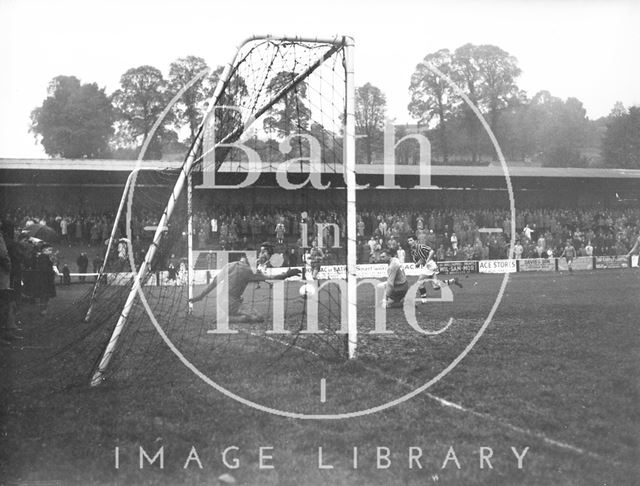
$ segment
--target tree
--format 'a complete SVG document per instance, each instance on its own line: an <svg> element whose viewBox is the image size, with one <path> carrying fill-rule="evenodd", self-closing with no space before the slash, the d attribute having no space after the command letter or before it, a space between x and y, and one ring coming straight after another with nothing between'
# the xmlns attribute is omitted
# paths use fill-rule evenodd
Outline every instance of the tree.
<svg viewBox="0 0 640 486"><path fill-rule="evenodd" d="M220 140L232 134L237 133L237 135L231 139L227 139L226 143L237 141L242 132L242 127L245 121L247 114L248 103L250 103L248 88L244 78L236 72L232 73L230 77L225 84L217 100L212 99L215 89L224 69L220 66L208 77L208 83L211 87L211 91L207 95L207 100L204 104L205 111L209 109L209 104L217 101L219 109L215 109L212 113L215 119L216 138ZM220 151L216 149L216 153L220 152L225 153L224 148ZM232 108L246 108L239 111Z"/></svg>
<svg viewBox="0 0 640 486"><path fill-rule="evenodd" d="M41 106L33 110L31 116L31 130L42 145L47 154L54 157L77 158L103 158L109 156L109 139L113 132L113 114L111 104L104 90L99 88L95 83L83 84L74 76L58 76L51 81L48 88L48 95Z"/></svg>
<svg viewBox="0 0 640 486"><path fill-rule="evenodd" d="M582 102L575 98L569 98L565 101L552 95L547 91L539 91L528 101L522 92L518 97L519 101L512 101L502 114L501 130L502 136L501 144L503 151L507 157L524 160L539 159L545 166L566 167L582 167L596 162L599 158L600 133L598 123L588 120Z"/></svg>
<svg viewBox="0 0 640 486"><path fill-rule="evenodd" d="M310 109L306 106L305 101L307 97L307 86L305 82L300 82L283 96L272 108L269 116L265 118L263 124L265 131L275 133L280 137L286 137L296 130L301 131L307 129L311 114ZM271 96L276 96L295 79L297 73L283 71L278 73L272 78L267 87L267 90Z"/></svg>
<svg viewBox="0 0 640 486"><path fill-rule="evenodd" d="M481 45L474 52L482 78L479 97L482 107L489 116L489 123L494 135L498 136L498 120L500 112L504 109L514 100L518 98L519 91L514 81L521 73L516 58L510 55L505 51L496 46L490 45Z"/></svg>
<svg viewBox="0 0 640 486"><path fill-rule="evenodd" d="M519 97L520 93L514 80L521 74L515 57L511 56L505 51L496 46L467 44L454 51L452 73L455 81L464 89L471 102L476 105L481 112L488 115L490 128L498 138L498 125L499 115L511 102ZM479 123L475 114L466 104L459 104L462 109L469 136L473 163L477 160L479 147L478 143Z"/></svg>
<svg viewBox="0 0 640 486"><path fill-rule="evenodd" d="M543 166L570 167L582 167L587 165L588 161L583 155L582 151L586 143L589 128L585 110L582 104L578 99L570 97L564 102L554 102L550 111L550 116L547 123L543 149Z"/></svg>
<svg viewBox="0 0 640 486"><path fill-rule="evenodd" d="M195 83L180 96L173 108L173 112L178 128L188 127L190 133L188 143L192 142L202 121L207 101L212 96L223 67L219 67L214 71L202 76L204 71L210 71L205 59L194 56L187 56L171 63L169 73L169 90L172 96L176 94L195 78L200 77Z"/></svg>
<svg viewBox="0 0 640 486"><path fill-rule="evenodd" d="M640 169L640 107L632 107L624 114L618 114L612 117L608 125L603 141L603 154L604 162L607 166L614 167L619 167L629 169Z"/></svg>
<svg viewBox="0 0 640 486"><path fill-rule="evenodd" d="M620 116L624 116L628 114L627 110L626 109L621 101L616 101L609 115L610 118L614 118Z"/></svg>
<svg viewBox="0 0 640 486"><path fill-rule="evenodd" d="M355 126L357 135L364 135L362 143L365 158L368 164L371 164L373 160L373 153L382 150L383 144L386 104L386 98L383 92L379 88L374 86L367 82L366 84L356 89L355 98Z"/></svg>
<svg viewBox="0 0 640 486"><path fill-rule="evenodd" d="M523 161L530 160L536 152L537 149L535 139L537 128L536 120L532 108L531 102L524 91L520 91L514 99L510 100L508 106L501 114L500 145L504 155L509 160L518 160Z"/></svg>
<svg viewBox="0 0 640 486"><path fill-rule="evenodd" d="M421 63L417 65L411 79L409 90L411 97L411 101L408 106L409 113L421 123L428 125L435 119L438 123L439 144L444 163L448 162L449 153L448 146L446 125L453 108L453 91L450 84L430 70L427 66L434 66L444 74L450 77L452 69L452 57L448 49L442 49L434 53L428 54Z"/></svg>
<svg viewBox="0 0 640 486"><path fill-rule="evenodd" d="M122 138L137 146L141 145L148 137L154 124L168 103L168 85L162 74L157 68L146 65L130 69L121 76L120 82L121 88L112 94L112 101L118 118L121 122ZM170 112L164 118L156 130L145 154L147 159L161 158L163 140L170 138L168 125L173 121Z"/></svg>
<svg viewBox="0 0 640 486"><path fill-rule="evenodd" d="M452 62L452 73L453 79L465 93L473 105L479 106L480 94L480 85L482 82L482 74L477 59L476 52L478 48L472 44L465 44L455 50ZM479 123L475 114L471 108L464 102L458 101L456 105L457 111L462 113L462 119L468 135L468 148L471 152L472 164L478 161L479 150L478 143Z"/></svg>

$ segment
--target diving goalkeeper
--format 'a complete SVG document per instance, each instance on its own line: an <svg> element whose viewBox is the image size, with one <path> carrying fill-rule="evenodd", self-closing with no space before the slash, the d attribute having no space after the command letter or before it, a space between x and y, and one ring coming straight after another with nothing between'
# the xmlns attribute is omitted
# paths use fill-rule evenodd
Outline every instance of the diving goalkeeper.
<svg viewBox="0 0 640 486"><path fill-rule="evenodd" d="M242 309L242 296L246 288L250 282L259 282L269 280L282 280L293 276L297 276L301 273L299 269L293 268L282 274L275 276L268 276L260 271L254 272L247 259L243 257L239 261L230 263L224 266L220 272L202 292L197 296L189 300L191 302L197 302L201 300L219 285L225 285L227 289L228 301L228 310L229 322L239 323L248 322L262 322L264 317L248 309ZM273 253L273 249L271 245L265 243L261 245L258 261L268 260Z"/></svg>

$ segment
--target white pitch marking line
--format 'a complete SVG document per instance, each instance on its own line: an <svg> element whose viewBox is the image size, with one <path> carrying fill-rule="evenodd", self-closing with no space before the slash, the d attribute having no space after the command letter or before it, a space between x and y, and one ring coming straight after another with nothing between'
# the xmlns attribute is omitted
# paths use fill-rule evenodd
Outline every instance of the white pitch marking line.
<svg viewBox="0 0 640 486"><path fill-rule="evenodd" d="M281 345L293 348L304 352L312 355L318 358L321 358L321 356L313 351L302 347L297 345L293 345L285 341L261 334L249 331L245 332L253 337L257 337L272 341Z"/></svg>
<svg viewBox="0 0 640 486"><path fill-rule="evenodd" d="M326 379L324 378L322 378L320 382L320 399L321 403L325 403L326 401Z"/></svg>
<svg viewBox="0 0 640 486"><path fill-rule="evenodd" d="M425 391L424 395L436 401L443 406L455 409L459 411L466 412L477 417L489 420L514 431L519 433L537 438L550 445L564 449L602 461L617 465L621 465L622 463L602 456L570 444L555 440L547 437L543 434L519 427L485 413L481 413L463 406L439 397ZM400 379L387 375L379 370L363 365L364 368L385 378L394 381L404 387L414 389L411 385ZM316 356L319 356L312 351L294 345L293 347ZM283 345L288 344L276 339L264 336L260 336ZM322 380L321 382L321 394L322 392ZM249 332L255 336L259 335Z"/></svg>
<svg viewBox="0 0 640 486"><path fill-rule="evenodd" d="M536 432L517 426L488 414L475 411L458 404L439 397L428 392L423 394L436 401L441 405L445 407L449 407L460 411L465 412L477 417L489 420L499 425L519 433L537 438L548 444L561 448L602 461L617 465L621 465L622 463L570 444L555 440L547 437L543 433ZM383 377L394 381L404 387L414 389L411 385L404 381L388 375L374 368L365 365L366 369Z"/></svg>

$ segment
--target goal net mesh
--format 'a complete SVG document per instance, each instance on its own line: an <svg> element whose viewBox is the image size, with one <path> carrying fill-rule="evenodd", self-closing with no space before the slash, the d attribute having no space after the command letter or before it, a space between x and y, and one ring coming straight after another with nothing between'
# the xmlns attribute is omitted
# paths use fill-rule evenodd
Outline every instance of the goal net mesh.
<svg viewBox="0 0 640 486"><path fill-rule="evenodd" d="M313 271L305 254L314 239L324 248L324 262L342 266L342 280L346 261L346 196L343 153L346 73L344 42L314 42L262 39L243 45L219 82L216 99L211 99L202 127L181 170L135 170L123 196L123 208L114 226L101 275L94 288L67 309L52 318L49 330L68 343L50 358L69 383L87 382L99 369L99 381L134 380L151 373L171 380L176 374L176 359L184 360L223 387L234 385L225 381L227 369L241 367L256 377L291 368L315 370L346 359L345 286L336 282L321 286L310 278ZM220 256L225 250L232 261L246 255L253 263L263 242L268 242L275 250L265 272L276 276L293 266L303 270L300 278L249 283L242 296L242 307L260 318L253 322L229 322L229 333L218 334L216 290L190 308L188 301L190 279L196 296L214 280L221 269ZM250 208L244 194L252 189L212 189L211 182L233 184L258 173L253 185L260 187L279 187L278 177L284 177L289 184L299 184L276 204L258 198ZM188 272L188 220L193 220L194 269ZM261 221L260 230L248 235L242 217ZM308 332L310 309L315 313L319 332ZM299 290L306 283L318 289L313 295ZM217 219L218 231L211 232L210 219ZM327 227L320 235L315 228L319 221ZM192 205L187 203L190 182L193 190ZM165 218L168 200L172 203L172 213ZM271 224L287 226L282 233ZM138 289L127 307L134 287ZM250 395L251 390L235 390ZM330 188L326 194L319 186Z"/></svg>

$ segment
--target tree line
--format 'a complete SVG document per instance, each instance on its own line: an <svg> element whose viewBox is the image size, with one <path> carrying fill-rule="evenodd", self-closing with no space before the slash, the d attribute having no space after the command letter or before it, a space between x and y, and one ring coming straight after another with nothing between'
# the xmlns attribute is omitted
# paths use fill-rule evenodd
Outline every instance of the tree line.
<svg viewBox="0 0 640 486"><path fill-rule="evenodd" d="M506 159L545 166L568 167L602 166L640 169L640 107L626 108L618 101L608 116L593 120L588 119L582 102L573 96L563 100L544 90L530 96L516 84L521 72L517 59L497 46L466 44L452 51L444 49L425 55L410 77L408 113L417 121L414 126L396 127L396 139L411 133L422 133L429 138L432 148L432 164L482 164L498 158L493 144L477 115L462 95L478 109L495 136ZM366 137L367 142L359 146L359 158L370 163L382 158L384 116L386 109L386 98L379 88L366 84L356 90L358 133ZM417 161L417 144L396 149L396 156L408 163Z"/></svg>
<svg viewBox="0 0 640 486"><path fill-rule="evenodd" d="M516 58L497 46L466 44L452 51L443 49L426 55L410 76L408 113L417 121L413 126L396 126L396 138L411 133L422 133L431 140L433 164L485 164L496 157L495 149L477 115L463 98L462 94L477 107L495 135L507 160L563 167L606 166L640 169L640 108L615 104L610 116L590 121L581 102L573 97L563 100L544 90L530 96L516 84L521 72ZM58 76L50 82L46 99L31 113L31 130L49 156L70 158L136 158L161 113L186 84L198 77L198 81L183 92L157 127L145 153L145 158L158 159L168 153L185 153L195 136L222 69L210 70L203 58L188 55L171 63L166 79L159 69L148 65L129 69L121 76L119 88L109 95L95 83L84 84L74 76ZM356 89L356 106L357 158L360 163L373 163L382 159L387 96L377 86L367 83ZM305 103L306 86L302 83L283 98L264 121L264 130L280 137L288 136L295 124L308 124L312 113ZM409 141L397 149L396 154L402 164L416 162L417 145ZM280 84L285 83L290 73L282 72L275 75L267 89L277 92Z"/></svg>
<svg viewBox="0 0 640 486"><path fill-rule="evenodd" d="M42 145L46 153L53 157L76 158L114 158L133 159L137 157L143 142L150 134L154 125L171 100L190 80L199 79L179 97L157 127L144 155L148 159L160 159L163 153L186 151L202 120L207 100L211 96L221 72L221 68L210 71L204 59L189 55L170 64L168 78L164 77L159 68L147 65L129 69L121 76L119 88L109 95L95 83L82 84L76 76L57 76L49 83L47 95L41 106L34 109L31 114L31 131ZM188 135L181 142L179 134L186 131Z"/></svg>

